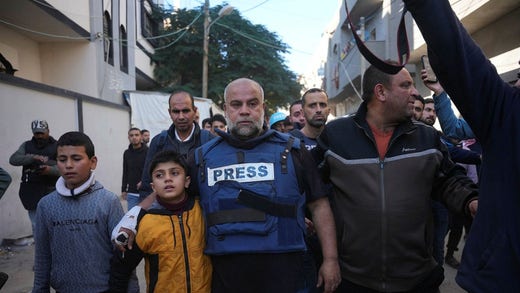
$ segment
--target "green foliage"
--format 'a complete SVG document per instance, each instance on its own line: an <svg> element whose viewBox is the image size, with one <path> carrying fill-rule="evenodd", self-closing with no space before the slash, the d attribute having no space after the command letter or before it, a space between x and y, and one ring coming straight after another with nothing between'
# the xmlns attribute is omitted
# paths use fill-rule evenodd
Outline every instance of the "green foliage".
<svg viewBox="0 0 520 293"><path fill-rule="evenodd" d="M223 101L223 92L226 85L236 78L247 77L257 81L263 86L268 110L273 111L275 107L285 107L300 96L301 87L296 80L296 75L288 69L281 54L287 52L288 46L280 40L276 34L269 31L262 25L255 25L245 19L235 10L231 14L221 18L211 26L210 33L208 55L208 97L220 106ZM203 8L191 9L192 10L181 9L172 14L167 11L162 11L162 18L170 17L171 27L165 29L160 33L172 35L161 39L153 58L156 64L154 76L163 88L160 90L170 90L181 87L191 90L195 96L200 96L202 84L203 37L204 33L203 25L204 19ZM216 19L222 6L217 6L210 9L210 19ZM190 27L178 33L171 34L185 28Z"/></svg>

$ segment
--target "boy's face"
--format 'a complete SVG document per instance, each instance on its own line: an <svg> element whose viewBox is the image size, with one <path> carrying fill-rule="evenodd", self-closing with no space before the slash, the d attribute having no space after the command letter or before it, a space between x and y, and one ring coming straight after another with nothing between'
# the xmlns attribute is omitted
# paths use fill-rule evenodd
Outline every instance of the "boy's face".
<svg viewBox="0 0 520 293"><path fill-rule="evenodd" d="M190 177L186 175L185 170L178 164L174 162L166 162L162 163L159 163L152 172L152 181L151 186L152 188L162 200L170 204L175 204L183 201L186 195L185 190L190 185Z"/></svg>
<svg viewBox="0 0 520 293"><path fill-rule="evenodd" d="M57 166L61 176L65 179L65 184L68 189L73 189L79 187L90 178L90 171L95 169L97 164L97 158L94 156L89 159L84 146L58 146L57 151Z"/></svg>

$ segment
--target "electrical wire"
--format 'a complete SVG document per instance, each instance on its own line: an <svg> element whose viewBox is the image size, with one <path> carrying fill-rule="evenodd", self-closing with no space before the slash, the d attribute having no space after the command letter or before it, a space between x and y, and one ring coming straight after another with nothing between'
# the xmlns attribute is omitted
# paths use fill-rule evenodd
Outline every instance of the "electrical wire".
<svg viewBox="0 0 520 293"><path fill-rule="evenodd" d="M342 62L338 62L341 64L342 68L346 75L352 88L353 88L358 98L362 101L362 99L361 95L356 88L349 74L345 64Z"/></svg>
<svg viewBox="0 0 520 293"><path fill-rule="evenodd" d="M241 13L245 13L250 11L256 8L257 8L262 5L270 1L271 0L266 0L252 7L245 10L241 11Z"/></svg>
<svg viewBox="0 0 520 293"><path fill-rule="evenodd" d="M10 26L15 27L21 30L29 32L36 34L42 35L50 37L66 39L79 40L91 40L91 37L75 37L60 35L51 34L37 31L27 28L14 24L4 20L0 19L0 22L6 24Z"/></svg>

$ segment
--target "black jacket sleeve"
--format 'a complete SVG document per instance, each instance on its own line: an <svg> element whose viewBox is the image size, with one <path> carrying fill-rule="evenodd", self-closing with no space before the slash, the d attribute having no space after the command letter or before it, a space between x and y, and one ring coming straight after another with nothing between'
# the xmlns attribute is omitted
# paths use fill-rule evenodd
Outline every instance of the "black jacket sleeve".
<svg viewBox="0 0 520 293"><path fill-rule="evenodd" d="M467 205L470 200L478 196L478 187L470 178L466 176L465 171L462 167L456 164L450 159L446 145L439 140L439 148L443 155L443 161L441 162L441 166L433 186L433 190L432 194L433 198L439 200L444 203L449 210L456 213L467 213Z"/></svg>

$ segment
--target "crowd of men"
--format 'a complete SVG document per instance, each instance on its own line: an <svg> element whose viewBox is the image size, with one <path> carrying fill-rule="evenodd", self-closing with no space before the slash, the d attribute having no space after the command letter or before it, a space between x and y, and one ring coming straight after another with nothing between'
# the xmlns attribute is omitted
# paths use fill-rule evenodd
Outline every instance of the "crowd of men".
<svg viewBox="0 0 520 293"><path fill-rule="evenodd" d="M421 72L423 83L433 92L432 99L419 96L410 72L404 67L392 75L372 65L364 72L362 103L354 115L327 121L330 113L327 92L318 88L309 89L289 107L289 115L279 112L266 116L263 87L256 81L248 78L238 78L227 85L224 92L224 115L215 115L199 126L193 96L185 90L173 91L168 102L172 125L149 141L149 132L135 128L128 130L129 147L124 151L121 197L128 202L128 211L124 217L112 194L96 181L93 171L98 163L89 137L75 132L65 134L57 141L49 135L49 126L45 120L34 120L31 125L33 138L23 143L10 159L12 165L24 167L19 197L29 213L36 239L35 291L68 291L72 286L63 280L82 282L76 292L136 292L134 262L131 268L124 267L137 253L147 264L146 284L149 291L170 286L174 292L195 288L201 292L382 292L436 293L444 279L443 262L458 269L457 281L467 292L520 292L520 219L515 211L520 205L518 194L518 117L514 114L520 98L520 81L514 86L505 83L460 24L447 0L404 0L427 42L430 59L439 81L431 81ZM92 276L80 280L70 274L82 265L63 258L76 254L77 259L87 259L86 254L56 239L74 231L71 241L79 240L78 231L85 231L85 241L115 242L117 249L111 258L107 257L107 246L94 246L89 257L108 273L93 272ZM453 257L465 225L467 240L461 262ZM70 209L76 209L90 219L70 220ZM455 117L450 100L456 103L465 119ZM109 205L114 212L108 221L95 218L107 212ZM431 12L445 20L441 23L431 21ZM79 203L96 211L90 215ZM444 241L449 229L449 238L445 254ZM438 118L442 132L434 128ZM115 213L121 220L116 226Z"/></svg>

